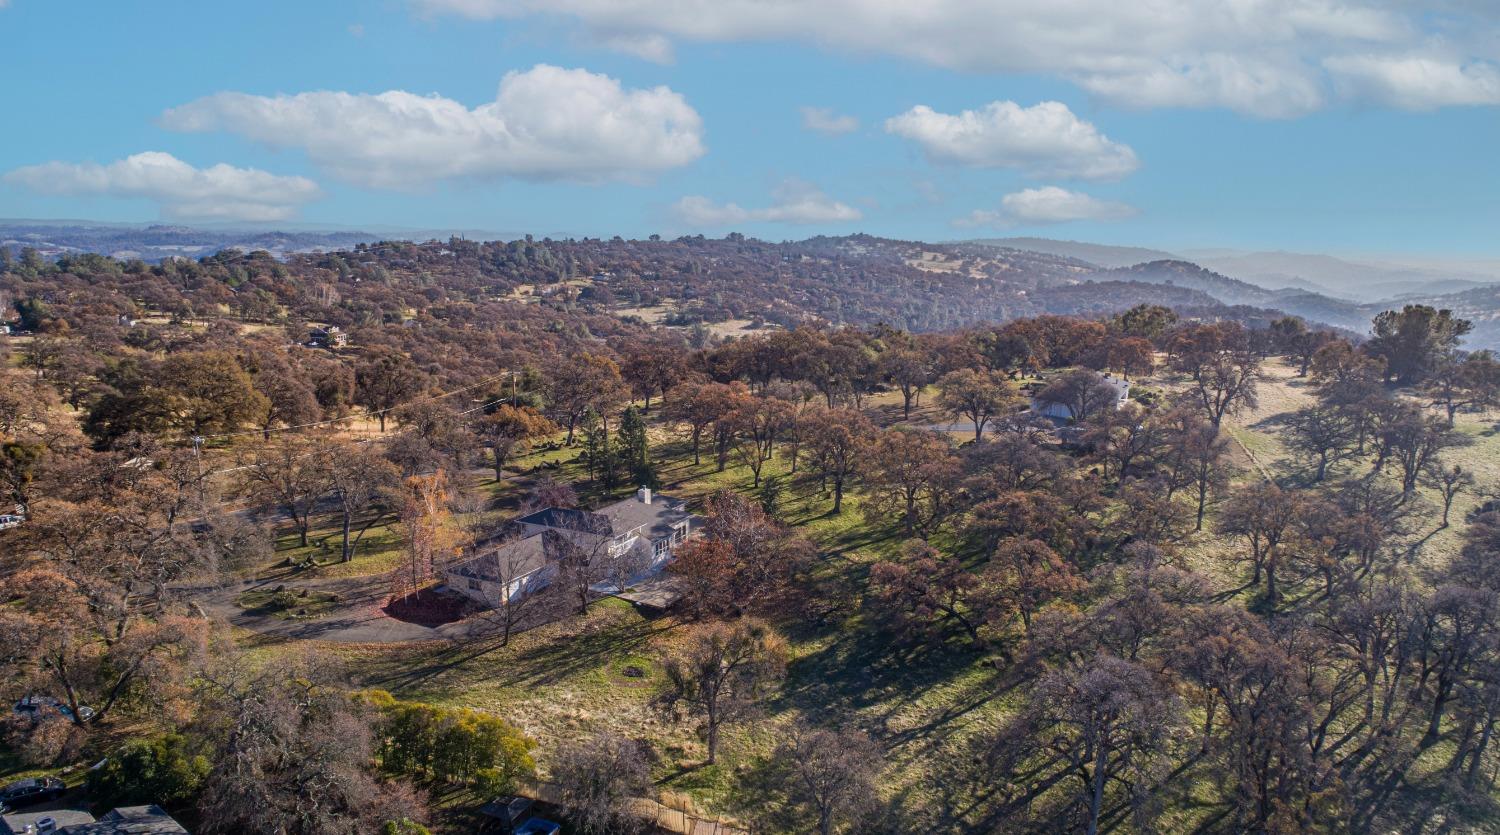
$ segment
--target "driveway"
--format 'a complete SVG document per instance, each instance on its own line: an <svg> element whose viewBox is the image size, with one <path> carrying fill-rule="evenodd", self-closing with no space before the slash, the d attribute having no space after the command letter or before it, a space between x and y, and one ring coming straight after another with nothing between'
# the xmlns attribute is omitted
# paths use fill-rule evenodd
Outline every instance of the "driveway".
<svg viewBox="0 0 1500 835"><path fill-rule="evenodd" d="M222 588L203 590L190 596L209 616L269 637L299 640L318 640L345 643L403 643L429 641L458 641L481 636L495 631L495 627L482 618L474 617L441 626L431 627L392 618L382 611L388 592L385 582L373 576L292 582L280 579L242 581ZM292 620L247 612L234 602L245 592L260 589L271 589L283 584L292 587L336 594L340 601L334 610L320 617L303 620Z"/></svg>
<svg viewBox="0 0 1500 835"><path fill-rule="evenodd" d="M428 641L458 641L498 632L498 628L480 616L436 627L429 627L392 618L381 611L389 592L386 583L379 577L364 577L298 580L284 575L275 577L233 582L223 587L204 586L183 590L210 616L263 635L285 639L318 640L348 643L402 643ZM337 594L341 603L325 616L306 620L292 620L248 613L234 602L245 592L281 585ZM505 478L524 490L534 483L535 475L506 470ZM492 469L474 467L467 473L492 476ZM248 514L252 509L241 508L232 512ZM278 510L274 517L285 518Z"/></svg>

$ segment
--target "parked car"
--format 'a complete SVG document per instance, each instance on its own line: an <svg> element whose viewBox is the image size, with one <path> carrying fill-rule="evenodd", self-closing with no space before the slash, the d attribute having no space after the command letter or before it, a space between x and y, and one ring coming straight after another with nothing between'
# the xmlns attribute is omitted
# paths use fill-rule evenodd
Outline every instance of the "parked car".
<svg viewBox="0 0 1500 835"><path fill-rule="evenodd" d="M14 708L15 713L30 716L34 718L40 717L47 709L55 710L65 717L71 719L73 714L71 708L59 700L49 696L29 695L17 702ZM83 721L88 722L95 714L94 709L86 705L80 705L78 709L79 715Z"/></svg>
<svg viewBox="0 0 1500 835"><path fill-rule="evenodd" d="M515 830L515 835L558 835L561 831L561 826L554 822L538 817L531 817Z"/></svg>
<svg viewBox="0 0 1500 835"><path fill-rule="evenodd" d="M13 808L54 800L66 792L66 786L61 779L54 777L26 779L11 783L0 789L0 804Z"/></svg>

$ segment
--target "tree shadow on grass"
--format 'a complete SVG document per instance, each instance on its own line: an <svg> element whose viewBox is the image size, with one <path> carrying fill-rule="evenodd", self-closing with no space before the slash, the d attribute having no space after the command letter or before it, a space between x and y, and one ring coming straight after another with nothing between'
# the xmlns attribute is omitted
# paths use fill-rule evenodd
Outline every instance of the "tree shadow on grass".
<svg viewBox="0 0 1500 835"><path fill-rule="evenodd" d="M600 668L615 657L641 650L656 636L672 629L672 621L660 620L625 624L616 623L585 627L577 633L547 640L530 646L518 647L514 640L508 648L493 636L456 643L433 654L425 663L373 679L370 683L394 690L407 689L434 682L444 674L493 654L485 667L473 670L473 676L466 676L465 686L481 681L507 686L545 686Z"/></svg>
<svg viewBox="0 0 1500 835"><path fill-rule="evenodd" d="M871 734L893 746L942 737L960 719L994 698L993 678L984 675L968 692L957 693L936 714L920 724L894 732L889 730L894 719L920 703L934 687L949 684L955 677L971 672L974 665L983 661L981 652L948 644L914 646L904 651L893 647L888 636L875 629L864 628L843 632L823 649L797 660L790 668L786 685L771 709L793 709L814 719L860 712L871 720Z"/></svg>

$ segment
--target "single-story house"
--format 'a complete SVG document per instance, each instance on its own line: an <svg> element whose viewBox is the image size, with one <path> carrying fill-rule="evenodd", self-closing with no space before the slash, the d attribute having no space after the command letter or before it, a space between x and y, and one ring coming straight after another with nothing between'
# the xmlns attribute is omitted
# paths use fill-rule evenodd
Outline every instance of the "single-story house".
<svg viewBox="0 0 1500 835"><path fill-rule="evenodd" d="M491 608L500 606L546 587L556 575L558 562L565 548L607 549L608 557L638 565L648 574L658 572L670 559L674 549L693 534L701 521L687 510L685 501L654 493L644 486L631 498L594 511L569 508L546 508L516 519L508 527L507 532L474 548L474 556L447 569L445 580L447 587Z"/></svg>
<svg viewBox="0 0 1500 835"><path fill-rule="evenodd" d="M64 835L173 835L188 835L188 831L178 823L159 806L146 805L117 808L96 819L86 811L68 809L7 814L0 817L0 835L44 835L49 832Z"/></svg>
<svg viewBox="0 0 1500 835"><path fill-rule="evenodd" d="M1074 418L1074 410L1069 404L1032 397L1030 405L1031 411L1038 416L1049 419L1059 424L1072 422ZM1123 409L1129 401L1131 382L1106 373L1099 375L1101 382L1115 390L1114 410Z"/></svg>
<svg viewBox="0 0 1500 835"><path fill-rule="evenodd" d="M330 325L326 327L314 327L309 330L309 345L314 347L331 348L338 348L345 347L348 343L348 335L336 326Z"/></svg>
<svg viewBox="0 0 1500 835"><path fill-rule="evenodd" d="M556 835L561 829L560 824L532 815L534 803L531 799L517 796L496 799L482 806L479 811L481 815L488 819L480 828L480 832L492 835Z"/></svg>

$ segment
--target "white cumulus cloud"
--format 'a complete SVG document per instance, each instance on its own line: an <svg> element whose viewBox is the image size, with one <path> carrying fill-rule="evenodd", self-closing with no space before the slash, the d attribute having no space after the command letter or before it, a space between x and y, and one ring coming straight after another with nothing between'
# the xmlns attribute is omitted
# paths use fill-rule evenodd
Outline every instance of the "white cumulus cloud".
<svg viewBox="0 0 1500 835"><path fill-rule="evenodd" d="M165 152L142 152L109 164L52 162L15 169L4 175L5 182L45 194L147 199L159 204L164 216L176 219L206 219L252 221L276 221L292 217L301 205L323 196L318 184L304 177L275 175L261 170L220 164L199 169Z"/></svg>
<svg viewBox="0 0 1500 835"><path fill-rule="evenodd" d="M1016 168L1035 176L1106 180L1124 177L1139 168L1139 162L1132 148L1109 139L1092 124L1077 117L1065 104L1046 101L1026 108L1011 101L995 101L978 110L965 110L957 114L945 114L922 104L885 122L886 131L915 142L933 162L985 168Z"/></svg>
<svg viewBox="0 0 1500 835"><path fill-rule="evenodd" d="M854 116L837 113L830 108L806 106L800 108L803 128L829 136L835 136L850 133L859 128L859 120Z"/></svg>
<svg viewBox="0 0 1500 835"><path fill-rule="evenodd" d="M1114 104L1137 107L1222 107L1263 117L1293 117L1321 108L1337 95L1381 93L1337 84L1327 59L1368 55L1391 61L1439 41L1453 54L1446 64L1459 69L1500 59L1500 4L1470 0L1150 0L1141 3L1112 0L921 0L816 0L794 3L763 0L409 0L423 14L448 14L477 19L569 19L594 36L654 36L672 41L710 42L794 41L856 54L887 55L971 73L1041 73L1066 80ZM1410 102L1396 90L1377 102L1404 108Z"/></svg>
<svg viewBox="0 0 1500 835"><path fill-rule="evenodd" d="M954 222L959 227L1002 227L1053 224L1086 220L1119 220L1134 216L1139 212L1128 204L1100 199L1087 194L1052 186L1028 189L1003 196L1000 210L978 210Z"/></svg>
<svg viewBox="0 0 1500 835"><path fill-rule="evenodd" d="M693 162L704 154L702 119L681 95L664 86L629 90L610 76L540 64L530 70L505 74L494 101L472 108L446 97L395 91L373 94L322 91L268 97L225 91L166 111L161 122L170 129L194 132L227 131L276 148L301 148L316 165L343 180L372 187L409 188L459 178L561 180L591 183L620 180L634 181Z"/></svg>
<svg viewBox="0 0 1500 835"><path fill-rule="evenodd" d="M836 200L809 184L795 180L789 180L773 191L773 204L763 208L745 208L733 203L717 203L703 196L689 196L681 198L673 208L679 219L691 227L719 228L754 222L764 222L800 225L816 225L857 221L863 217L858 209Z"/></svg>
<svg viewBox="0 0 1500 835"><path fill-rule="evenodd" d="M1460 63L1439 58L1416 56L1385 57L1365 55L1333 57L1325 62L1340 88L1352 97L1388 103L1402 109L1424 111L1450 106L1500 105L1500 65L1489 62Z"/></svg>

